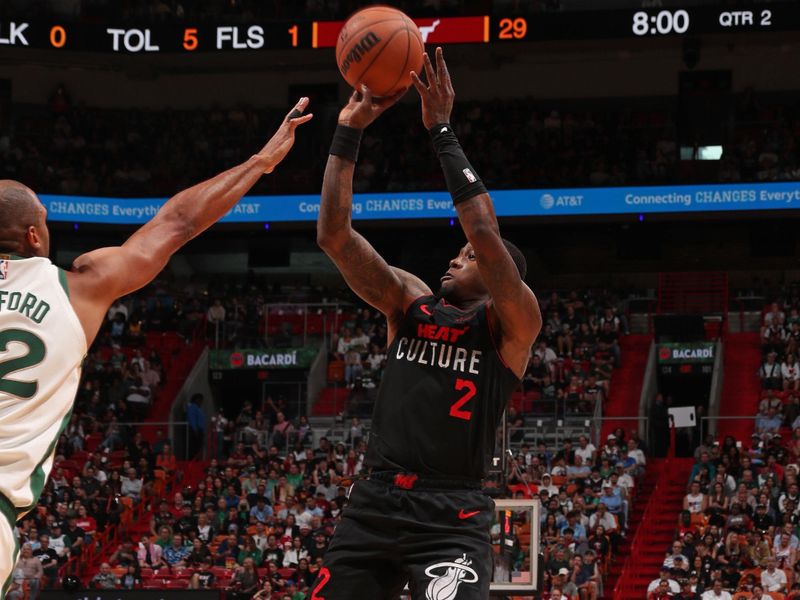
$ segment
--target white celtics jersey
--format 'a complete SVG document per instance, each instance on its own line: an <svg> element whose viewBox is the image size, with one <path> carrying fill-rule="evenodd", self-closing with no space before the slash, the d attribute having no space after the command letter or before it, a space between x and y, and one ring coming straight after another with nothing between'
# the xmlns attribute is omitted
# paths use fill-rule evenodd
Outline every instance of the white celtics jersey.
<svg viewBox="0 0 800 600"><path fill-rule="evenodd" d="M85 334L69 300L65 273L45 258L21 258L0 253L0 494L17 509L19 516L34 508L52 468L55 446L70 417L80 377L82 360L86 352Z"/></svg>

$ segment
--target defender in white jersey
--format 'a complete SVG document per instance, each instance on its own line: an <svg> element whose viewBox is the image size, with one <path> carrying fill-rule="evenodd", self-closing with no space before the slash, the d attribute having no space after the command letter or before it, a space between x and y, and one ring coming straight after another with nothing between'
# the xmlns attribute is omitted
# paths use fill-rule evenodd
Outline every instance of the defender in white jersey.
<svg viewBox="0 0 800 600"><path fill-rule="evenodd" d="M81 363L110 306L115 300L148 284L162 269L175 251L224 216L264 173L271 173L293 146L295 128L313 117L303 114L309 100L303 97L286 117L265 147L244 163L177 194L164 205L157 215L120 246L100 249L78 257L69 272L60 270L49 261L49 234L46 223L46 210L33 191L19 182L0 180L0 599L5 597L19 553L15 522L35 507L52 467L56 442L69 420L81 372Z"/></svg>

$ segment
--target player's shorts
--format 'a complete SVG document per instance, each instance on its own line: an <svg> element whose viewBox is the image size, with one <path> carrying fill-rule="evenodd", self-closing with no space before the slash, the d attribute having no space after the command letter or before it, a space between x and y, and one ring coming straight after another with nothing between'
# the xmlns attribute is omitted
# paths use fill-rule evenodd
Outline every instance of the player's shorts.
<svg viewBox="0 0 800 600"><path fill-rule="evenodd" d="M12 581L12 575L17 561L19 550L18 541L14 534L17 512L11 504L4 496L0 495L0 599L5 598L6 592Z"/></svg>
<svg viewBox="0 0 800 600"><path fill-rule="evenodd" d="M463 483L421 479L415 476L377 473L355 483L313 588L310 600L397 599L407 583L413 600L484 600L488 598L493 562L489 531L494 518L494 501L480 491L479 483L472 490Z"/></svg>

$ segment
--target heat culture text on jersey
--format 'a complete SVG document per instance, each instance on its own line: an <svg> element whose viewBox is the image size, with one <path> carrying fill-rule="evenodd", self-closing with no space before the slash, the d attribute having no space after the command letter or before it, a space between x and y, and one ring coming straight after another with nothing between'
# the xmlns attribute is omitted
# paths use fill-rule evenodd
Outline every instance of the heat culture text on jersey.
<svg viewBox="0 0 800 600"><path fill-rule="evenodd" d="M417 338L401 337L398 341L395 356L398 360L404 360L443 369L451 369L459 373L478 375L482 351L475 349L468 349L448 342L455 342L470 330L469 325L462 328L419 323L417 327Z"/></svg>
<svg viewBox="0 0 800 600"><path fill-rule="evenodd" d="M495 430L501 420L503 409L520 380L503 364L493 340L485 305L473 311L463 311L434 296L425 296L414 301L398 325L396 335L389 348L386 364L374 409L365 465L372 469L397 470L427 476L462 479L475 481L483 477L495 443Z"/></svg>

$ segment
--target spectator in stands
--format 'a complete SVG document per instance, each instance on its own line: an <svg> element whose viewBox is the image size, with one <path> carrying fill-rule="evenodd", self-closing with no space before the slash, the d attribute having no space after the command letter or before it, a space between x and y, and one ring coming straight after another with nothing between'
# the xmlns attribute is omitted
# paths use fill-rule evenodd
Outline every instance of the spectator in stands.
<svg viewBox="0 0 800 600"><path fill-rule="evenodd" d="M141 376L137 376L134 380L133 384L128 388L128 392L125 398L126 405L136 419L142 419L146 414L151 402L152 390L143 383Z"/></svg>
<svg viewBox="0 0 800 600"><path fill-rule="evenodd" d="M773 408L779 412L782 407L782 401L780 397L776 396L776 392L770 389L766 391L764 396L759 403L759 415L766 415L769 408Z"/></svg>
<svg viewBox="0 0 800 600"><path fill-rule="evenodd" d="M711 454L707 452L700 453L700 459L693 467L689 479L690 482L694 481L703 470L707 472L710 479L714 478L716 474L716 467L711 458Z"/></svg>
<svg viewBox="0 0 800 600"><path fill-rule="evenodd" d="M687 579L681 587L681 592L671 597L675 600L700 600L700 595L697 590L697 586L692 584L691 580Z"/></svg>
<svg viewBox="0 0 800 600"><path fill-rule="evenodd" d="M549 496L557 496L559 492L559 488L552 484L552 476L548 473L544 473L542 476L541 483L539 487L539 491L546 491Z"/></svg>
<svg viewBox="0 0 800 600"><path fill-rule="evenodd" d="M156 459L156 467L164 470L167 474L171 474L175 472L177 467L177 460L172 451L171 444L165 443L162 448L162 450L158 455Z"/></svg>
<svg viewBox="0 0 800 600"><path fill-rule="evenodd" d="M139 570L138 564L136 563L128 565L127 570L120 579L120 586L122 589L131 590L140 588L142 584L140 569Z"/></svg>
<svg viewBox="0 0 800 600"><path fill-rule="evenodd" d="M277 565L282 565L283 559L283 549L278 544L277 538L274 534L270 534L267 538L267 544L262 550L263 562L262 564L274 563Z"/></svg>
<svg viewBox="0 0 800 600"><path fill-rule="evenodd" d="M723 589L723 583L721 579L717 578L713 580L712 589L705 592L702 596L703 600L731 600L732 598L730 593Z"/></svg>
<svg viewBox="0 0 800 600"><path fill-rule="evenodd" d="M210 560L206 559L200 563L197 570L192 575L189 582L189 589L212 589L217 579L211 569L211 565Z"/></svg>
<svg viewBox="0 0 800 600"><path fill-rule="evenodd" d="M775 408L769 408L766 415L757 417L755 423L756 431L761 434L776 434L783 423L783 419L782 415L778 414Z"/></svg>
<svg viewBox="0 0 800 600"><path fill-rule="evenodd" d="M251 560L256 567L260 567L263 559L261 550L259 550L251 536L248 535L244 537L244 541L237 558L238 565L244 565L246 560Z"/></svg>
<svg viewBox="0 0 800 600"><path fill-rule="evenodd" d="M21 571L24 579L27 582L29 591L28 596L29 600L35 600L38 596L41 585L41 581L44 574L43 570L42 563L39 559L33 556L33 551L30 543L24 543L21 548L21 552L15 568Z"/></svg>
<svg viewBox="0 0 800 600"><path fill-rule="evenodd" d="M66 562L69 556L69 539L62 531L60 523L54 520L50 528L50 545L56 552L59 558L59 564Z"/></svg>
<svg viewBox="0 0 800 600"><path fill-rule="evenodd" d="M618 519L620 523L620 527L624 530L625 524L624 500L621 495L615 492L614 487L610 481L606 480L603 484L603 493L599 499L601 504L605 505L608 511Z"/></svg>
<svg viewBox="0 0 800 600"><path fill-rule="evenodd" d="M189 432L189 437L188 458L192 458L202 451L205 444L206 434L206 421L205 414L202 408L203 398L202 394L197 393L192 396L187 408L187 417Z"/></svg>
<svg viewBox="0 0 800 600"><path fill-rule="evenodd" d="M241 566L236 566L236 571L229 590L232 600L249 600L258 588L259 578L252 558L246 558Z"/></svg>
<svg viewBox="0 0 800 600"><path fill-rule="evenodd" d="M779 541L773 549L774 555L781 569L794 569L796 561L796 554L797 548L792 546L790 536L782 532L779 537Z"/></svg>
<svg viewBox="0 0 800 600"><path fill-rule="evenodd" d="M192 549L186 560L186 565L193 567L201 567L206 564L210 564L212 559L210 550L200 538L195 538L192 542Z"/></svg>
<svg viewBox="0 0 800 600"><path fill-rule="evenodd" d="M70 557L76 556L80 556L85 542L85 531L77 526L77 519L72 512L67 520L67 526L64 531L65 536L69 541L69 548L68 548Z"/></svg>
<svg viewBox="0 0 800 600"><path fill-rule="evenodd" d="M768 593L774 592L787 593L787 577L783 570L777 568L777 560L772 556L767 562L767 568L761 572L761 584Z"/></svg>
<svg viewBox="0 0 800 600"><path fill-rule="evenodd" d="M618 444L617 436L613 433L612 433L607 436L605 445L601 449L601 458L616 462L620 454L620 448ZM608 475L606 473L602 473L604 477Z"/></svg>
<svg viewBox="0 0 800 600"><path fill-rule="evenodd" d="M255 506L251 508L249 513L250 517L261 523L266 523L269 518L273 516L273 510L272 506L268 505L266 497L262 496L258 496Z"/></svg>
<svg viewBox="0 0 800 600"><path fill-rule="evenodd" d="M626 443L627 451L627 455L635 460L637 467L634 473L636 475L641 474L646 466L646 456L643 450L639 446L639 441L636 439L628 439Z"/></svg>
<svg viewBox="0 0 800 600"><path fill-rule="evenodd" d="M352 339L350 345L344 355L345 373L345 382L349 388L353 388L363 373L363 365L361 355L357 348L352 343Z"/></svg>
<svg viewBox="0 0 800 600"><path fill-rule="evenodd" d="M784 391L796 391L800 390L800 363L797 362L793 354L787 354L781 366L781 374L783 381L783 387Z"/></svg>
<svg viewBox="0 0 800 600"><path fill-rule="evenodd" d="M342 331L337 343L335 354L337 359L342 361L345 360L345 356L353 344L352 339L352 329L346 326Z"/></svg>
<svg viewBox="0 0 800 600"><path fill-rule="evenodd" d="M683 544L678 540L672 542L671 551L667 552L663 565L671 570L675 565L675 559L679 557L681 564L685 566L689 564L689 560L683 552L684 548Z"/></svg>
<svg viewBox="0 0 800 600"><path fill-rule="evenodd" d="M183 544L183 536L179 533L175 533L172 538L172 543L164 549L162 555L165 562L172 568L179 567L185 567L187 564L187 560L191 552L191 549Z"/></svg>
<svg viewBox="0 0 800 600"><path fill-rule="evenodd" d="M24 587L25 578L21 569L15 568L11 580L6 596L6 600L23 600L25 592Z"/></svg>
<svg viewBox="0 0 800 600"><path fill-rule="evenodd" d="M761 366L759 370L759 374L761 381L762 389L767 390L780 390L783 388L781 376L781 367L776 361L777 353L773 351L767 355L767 360Z"/></svg>
<svg viewBox="0 0 800 600"><path fill-rule="evenodd" d="M291 567L296 568L299 563L300 559L308 559L308 551L302 544L300 537L294 537L291 541L286 543L284 549L283 567L287 568Z"/></svg>
<svg viewBox="0 0 800 600"><path fill-rule="evenodd" d="M600 577L594 553L588 550L584 555L578 554L574 557L574 563L572 579L578 588L581 600L596 600L598 592L598 588Z"/></svg>
<svg viewBox="0 0 800 600"><path fill-rule="evenodd" d="M580 456L584 464L591 466L595 462L597 455L597 450L595 446L590 443L588 437L585 435L580 435L578 439L578 448L575 449L575 455Z"/></svg>
<svg viewBox="0 0 800 600"><path fill-rule="evenodd" d="M670 570L667 566L662 566L659 577L649 583L647 590L648 598L650 598L649 594L657 590L661 587L667 585L668 593L675 594L680 593L680 587L677 581L676 581L670 577Z"/></svg>
<svg viewBox="0 0 800 600"><path fill-rule="evenodd" d="M749 597L753 600L772 600L773 597L768 594L764 593L764 587L761 585L755 584L752 589L752 596Z"/></svg>
<svg viewBox="0 0 800 600"><path fill-rule="evenodd" d="M740 563L736 560L732 560L726 564L720 578L722 579L724 589L730 592L734 592L738 587L741 578L740 571Z"/></svg>
<svg viewBox="0 0 800 600"><path fill-rule="evenodd" d="M120 491L121 495L128 497L137 502L141 499L143 484L143 480L137 476L136 468L131 467L127 471L126 476L121 477L121 487Z"/></svg>
<svg viewBox="0 0 800 600"><path fill-rule="evenodd" d="M206 316L208 325L208 329L209 339L213 340L217 343L224 338L223 326L226 318L226 310L219 298L218 298L213 301L213 305L208 308Z"/></svg>
<svg viewBox="0 0 800 600"><path fill-rule="evenodd" d="M92 578L90 583L91 587L98 589L114 589L119 586L120 582L116 575L112 572L111 567L106 561L100 565L100 571Z"/></svg>
<svg viewBox="0 0 800 600"><path fill-rule="evenodd" d="M606 535L608 536L612 544L612 550L615 552L620 540L620 527L617 518L607 510L605 502L600 502L597 506L596 511L589 517L589 528L595 531L598 526L603 526Z"/></svg>
<svg viewBox="0 0 800 600"><path fill-rule="evenodd" d="M692 481L689 487L689 492L683 497L683 509L688 511L692 514L697 514L704 513L708 507L708 497L701 492L701 486L699 481Z"/></svg>
<svg viewBox="0 0 800 600"><path fill-rule="evenodd" d="M566 513L566 524L561 529L561 534L563 535L567 529L572 530L573 538L577 544L581 544L587 541L587 535L586 530L583 525L578 519L581 513L578 511L574 510Z"/></svg>
<svg viewBox="0 0 800 600"><path fill-rule="evenodd" d="M236 533L229 533L219 546L215 554L215 565L230 567L237 563L240 550Z"/></svg>
<svg viewBox="0 0 800 600"><path fill-rule="evenodd" d="M276 422L272 430L272 437L271 444L280 448L286 447L289 439L289 434L295 429L283 412L278 412L276 416Z"/></svg>
<svg viewBox="0 0 800 600"><path fill-rule="evenodd" d="M138 556L133 546L133 542L130 540L124 540L118 547L116 551L111 556L108 562L113 566L119 566L126 567L132 564L138 564Z"/></svg>
<svg viewBox="0 0 800 600"><path fill-rule="evenodd" d="M49 545L50 539L48 535L39 535L39 548L33 551L33 556L37 558L41 563L44 577L51 583L55 582L58 576L58 556L55 551Z"/></svg>
<svg viewBox="0 0 800 600"><path fill-rule="evenodd" d="M787 484L787 489L778 499L778 511L782 514L786 514L788 511L791 515L789 504L791 502L796 507L800 501L800 486L795 480Z"/></svg>
<svg viewBox="0 0 800 600"><path fill-rule="evenodd" d="M230 447L226 440L226 434L229 434L229 420L225 417L223 408L220 406L218 412L212 417L211 421L215 438L215 449L216 451L215 458L220 459L228 456ZM229 437L228 442L231 441Z"/></svg>
<svg viewBox="0 0 800 600"><path fill-rule="evenodd" d="M273 586L271 581L267 578L265 578L262 583L259 589L253 597L252 600L272 600L277 597L273 594Z"/></svg>

